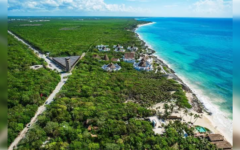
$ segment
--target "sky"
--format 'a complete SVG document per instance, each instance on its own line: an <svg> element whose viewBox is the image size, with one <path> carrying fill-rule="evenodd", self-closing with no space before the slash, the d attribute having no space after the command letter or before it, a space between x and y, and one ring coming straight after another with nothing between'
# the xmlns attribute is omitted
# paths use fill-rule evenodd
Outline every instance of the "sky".
<svg viewBox="0 0 240 150"><path fill-rule="evenodd" d="M8 0L8 16L126 16L159 17L213 17L228 18L232 18L232 0Z"/></svg>

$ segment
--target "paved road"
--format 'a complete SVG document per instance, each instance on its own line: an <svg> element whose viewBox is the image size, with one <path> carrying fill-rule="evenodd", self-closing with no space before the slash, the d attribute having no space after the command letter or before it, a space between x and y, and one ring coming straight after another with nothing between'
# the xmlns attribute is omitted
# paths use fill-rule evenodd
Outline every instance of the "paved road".
<svg viewBox="0 0 240 150"><path fill-rule="evenodd" d="M32 46L27 43L22 39L17 36L10 31L7 32L19 41L23 43L24 45L29 46L27 47L35 52L33 53L36 53L38 57L44 59L48 64L48 68L50 68L52 70L57 70L58 72L62 72L62 70L57 66L52 61L47 58L45 54L41 54L38 50L34 49Z"/></svg>
<svg viewBox="0 0 240 150"><path fill-rule="evenodd" d="M34 124L37 120L37 116L43 113L46 109L46 107L45 106L51 103L56 95L61 89L67 80L68 78L63 79L65 78L63 77L69 76L73 73L62 73L60 74L61 80L58 84L53 92L52 92L43 105L40 106L35 114L35 115L28 124L29 125L30 123L30 129L33 123ZM24 41L12 33L13 32L8 31L9 34L13 35L16 39L20 41L24 44L26 45L32 50L36 53L38 53L38 57L43 58L48 64L49 67L50 63L52 67L49 68L53 70L55 69L59 72L61 72L63 71L59 68L50 60L43 54L42 54L28 44ZM12 142L8 149L9 150L13 150L14 146L18 146L17 145L23 137L24 138L29 128L27 127L25 127L20 133L16 139ZM83 53L80 59L82 59L85 55L85 53Z"/></svg>

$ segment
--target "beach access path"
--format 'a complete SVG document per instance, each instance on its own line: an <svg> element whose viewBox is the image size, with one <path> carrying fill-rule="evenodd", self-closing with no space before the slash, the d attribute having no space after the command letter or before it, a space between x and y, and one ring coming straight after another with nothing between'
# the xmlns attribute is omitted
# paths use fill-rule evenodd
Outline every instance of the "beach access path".
<svg viewBox="0 0 240 150"><path fill-rule="evenodd" d="M37 121L37 117L41 114L46 110L46 105L47 105L54 101L54 98L56 95L61 89L66 82L68 78L66 77L69 76L73 73L61 73L60 75L61 79L60 81L54 90L46 100L43 105L39 106L37 111L34 116L24 129L23 129L11 144L8 148L8 150L13 150L15 146L16 148L19 142L20 142L22 138L24 138L27 132L32 125ZM59 72L62 72L62 70L57 66L49 59L43 54L41 54L38 50L34 49L31 45L28 44L23 40L18 37L14 34L12 32L8 31L8 33L15 37L16 39L26 45L37 54L38 54L37 56L44 59L47 63L49 67L51 70L55 70ZM85 55L85 53L83 53L80 58L81 60ZM51 68L50 66L51 64Z"/></svg>

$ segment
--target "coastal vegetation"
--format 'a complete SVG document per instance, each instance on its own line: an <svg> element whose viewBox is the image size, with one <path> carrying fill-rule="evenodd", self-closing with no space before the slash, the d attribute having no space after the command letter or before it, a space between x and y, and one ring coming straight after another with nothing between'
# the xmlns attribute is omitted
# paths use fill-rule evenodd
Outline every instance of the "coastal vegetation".
<svg viewBox="0 0 240 150"><path fill-rule="evenodd" d="M167 103L175 100L175 105L182 109L191 108L187 98L180 84L173 80L169 80L160 72L150 72L138 71L133 68L133 64L121 61L116 63L120 65L122 69L116 72L106 72L100 67L111 62L103 60L104 55L108 54L109 60L116 58L122 58L124 53L111 51L109 52L100 52L96 49L96 45L103 44L107 44L111 49L113 45L120 44L126 47L130 45L136 45L140 50L136 54L136 58L145 47L144 43L136 37L136 33L132 32L137 25L144 22L134 20L131 18L85 18L81 20L75 18L69 19L55 19L48 22L42 22L40 26L20 26L20 24L26 24L26 21L18 21L9 23L9 29L29 43L43 52L50 52L50 56L56 56L79 55L83 52L87 52L85 57L76 65L71 75L52 103L47 105L47 109L43 114L39 115L36 123L30 127L27 134L18 145L18 149L93 149L119 150L122 149L153 149L157 150L162 149L216 149L214 145L205 140L194 137L194 127L189 127L187 123L182 123L178 121L170 121L170 123L156 128L165 128L165 133L158 135L154 135L152 123L146 118L158 114L155 110L151 109L151 106L157 103ZM33 106L37 107L32 98L26 100L19 96L16 105L14 100L9 99L11 107L22 105L24 109ZM55 73L52 73L51 77L45 77L49 82L51 78L58 79ZM54 83L46 83L44 79L44 87L51 88ZM42 63L42 59L35 62L31 61L31 65ZM35 71L48 71L43 68ZM188 133L188 137L184 137L184 132ZM29 96L34 96L35 89ZM14 109L12 113L20 113ZM100 58L93 58L96 54ZM50 91L42 89L40 91ZM33 84L38 81L32 81ZM39 75L44 76L40 72ZM38 97L40 93L38 89ZM20 81L24 79L19 78Z"/></svg>
<svg viewBox="0 0 240 150"><path fill-rule="evenodd" d="M169 91L176 90L182 90L173 80L168 80L159 73L156 74L144 72L139 72L133 69L132 64L123 62L118 63L124 68L118 72L106 72L100 68L103 64L110 63L107 61L101 61L92 58L92 54L88 54L84 59L80 61L69 78L66 84L58 95L53 103L49 105L47 111L38 117L38 122L29 130L29 134L19 143L19 149L30 148L39 148L46 142L43 149L117 149L168 149L176 145L181 149L201 149L202 145L201 140L193 137L183 138L183 128L189 135L193 135L193 128L188 128L186 124L176 123L169 124L166 128L166 133L162 136L158 135L154 135L153 128L150 122L143 119L149 116L155 115L156 112L148 108L152 104L169 100L173 97ZM212 145L207 143L209 147L213 147Z"/></svg>
<svg viewBox="0 0 240 150"><path fill-rule="evenodd" d="M43 60L37 58L35 54L24 45L15 39L10 35L8 35L8 144L10 144L17 136L20 131L21 131L34 115L38 107L43 104L45 100L55 87L60 79L58 74L47 69L43 68L36 70L30 69L30 66L35 65L39 65L44 64Z"/></svg>

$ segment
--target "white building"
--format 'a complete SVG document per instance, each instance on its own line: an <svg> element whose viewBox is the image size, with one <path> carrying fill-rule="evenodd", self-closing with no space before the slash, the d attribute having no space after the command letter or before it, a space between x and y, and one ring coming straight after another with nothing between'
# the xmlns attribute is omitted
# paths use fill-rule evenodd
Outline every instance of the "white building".
<svg viewBox="0 0 240 150"><path fill-rule="evenodd" d="M115 48L115 52L125 52L125 49L121 48Z"/></svg>
<svg viewBox="0 0 240 150"><path fill-rule="evenodd" d="M127 49L131 51L137 51L138 49L138 47L130 46L129 45Z"/></svg>
<svg viewBox="0 0 240 150"><path fill-rule="evenodd" d="M133 65L136 70L141 71L153 71L153 67L151 63L150 63L144 59L141 60L141 61L137 63L138 62L134 62L134 64Z"/></svg>
<svg viewBox="0 0 240 150"><path fill-rule="evenodd" d="M96 46L99 51L104 51L102 52L110 51L110 48L106 48L109 46L107 45L101 45L103 44L99 45Z"/></svg>
<svg viewBox="0 0 240 150"><path fill-rule="evenodd" d="M123 46L122 46L118 44L113 46L114 49L118 48L122 48L123 50Z"/></svg>
<svg viewBox="0 0 240 150"><path fill-rule="evenodd" d="M111 71L109 72L115 71L119 71L121 68L122 67L117 64L116 64L111 63L107 65L103 65L102 68L103 69L106 71Z"/></svg>

